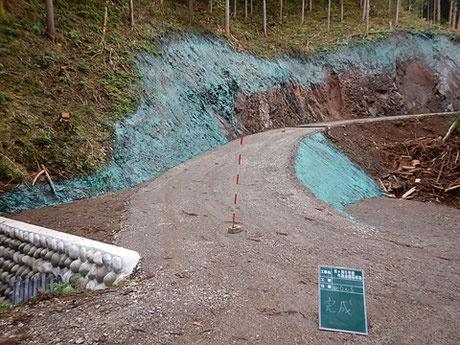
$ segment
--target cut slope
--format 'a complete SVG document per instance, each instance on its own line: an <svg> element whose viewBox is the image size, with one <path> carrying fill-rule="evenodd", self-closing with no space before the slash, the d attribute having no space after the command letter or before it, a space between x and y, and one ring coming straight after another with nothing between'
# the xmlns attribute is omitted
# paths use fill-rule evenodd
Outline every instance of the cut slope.
<svg viewBox="0 0 460 345"><path fill-rule="evenodd" d="M255 93L266 92L268 88L281 89L291 82L306 90L321 87L331 73L340 77L352 69L360 71L360 79L383 73L394 73L399 63L420 60L438 77L435 107L458 107L460 83L451 72L460 68L460 48L445 36L428 37L423 35L402 34L394 36L385 41L342 48L338 51L306 58L279 57L271 60L259 58L232 50L224 41L195 35L170 37L162 44L163 56L144 53L138 55L138 69L143 76L141 81L142 89L140 104L136 112L116 125L113 157L107 166L90 177L56 181L56 196L46 184L33 188L23 185L14 192L0 197L0 212L19 210L63 203L117 189L129 187L153 177L160 172L210 148L221 145L241 131L252 132L276 127L281 124L273 120L280 114L276 109L264 108L262 103L254 105L262 110L255 118L265 117L264 125L253 130L245 120L250 114L236 110L234 99L237 94L249 97ZM291 117L290 124L299 124L337 117L338 111L327 117L321 115L321 107L313 111L306 106L308 116ZM357 115L374 117L374 112L368 111ZM315 100L320 103L322 98L320 93ZM372 106L370 100L364 107ZM359 79L352 84L359 85ZM367 97L364 89L363 100ZM386 101L382 98L382 107ZM295 109L291 114L296 115Z"/></svg>

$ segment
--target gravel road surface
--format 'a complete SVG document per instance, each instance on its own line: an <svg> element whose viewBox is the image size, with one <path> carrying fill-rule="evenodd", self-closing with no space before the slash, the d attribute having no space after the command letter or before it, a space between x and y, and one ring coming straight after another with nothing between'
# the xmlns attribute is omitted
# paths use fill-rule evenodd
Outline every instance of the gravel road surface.
<svg viewBox="0 0 460 345"><path fill-rule="evenodd" d="M356 222L316 198L295 178L293 165L298 141L317 130L310 128L289 128L249 136L244 139L240 186L238 192L237 220L245 231L238 234L226 233L231 224L239 141L235 141L195 157L135 189L129 198L121 229L116 238L116 244L139 251L143 257L142 269L134 279L119 287L91 295L78 295L51 302L45 301L22 314L24 321L3 320L0 326L11 334L23 326L25 343L40 344L271 344L460 344L460 290L459 211L452 208L376 198L350 206L348 211L364 223ZM317 277L318 265L330 265L363 269L366 275L366 284L369 337L318 330L318 295Z"/></svg>

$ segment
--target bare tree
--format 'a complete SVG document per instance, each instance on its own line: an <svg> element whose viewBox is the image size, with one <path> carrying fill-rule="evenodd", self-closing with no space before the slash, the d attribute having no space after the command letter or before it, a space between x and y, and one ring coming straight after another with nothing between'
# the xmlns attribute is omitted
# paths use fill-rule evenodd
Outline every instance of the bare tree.
<svg viewBox="0 0 460 345"><path fill-rule="evenodd" d="M133 0L129 0L129 9L130 23L131 27L134 27L134 13L133 4Z"/></svg>
<svg viewBox="0 0 460 345"><path fill-rule="evenodd" d="M453 0L450 0L449 3L450 3L449 10L449 20L448 25L451 30L452 27L452 19L454 11L453 10L454 6L453 4Z"/></svg>
<svg viewBox="0 0 460 345"><path fill-rule="evenodd" d="M330 22L331 6L331 0L328 0L327 15L327 30L329 33L330 29Z"/></svg>
<svg viewBox="0 0 460 345"><path fill-rule="evenodd" d="M309 0L309 12L311 12L313 8L313 0Z"/></svg>
<svg viewBox="0 0 460 345"><path fill-rule="evenodd" d="M305 0L302 0L302 7L301 18L301 22L302 26L304 24L305 16Z"/></svg>
<svg viewBox="0 0 460 345"><path fill-rule="evenodd" d="M212 0L209 0L209 9L211 16L213 13L213 4Z"/></svg>
<svg viewBox="0 0 460 345"><path fill-rule="evenodd" d="M194 13L193 4L193 0L189 0L189 24L192 25L194 24Z"/></svg>
<svg viewBox="0 0 460 345"><path fill-rule="evenodd" d="M266 37L267 33L267 22L266 5L266 0L263 0L263 28L264 34Z"/></svg>
<svg viewBox="0 0 460 345"><path fill-rule="evenodd" d="M396 0L396 10L395 21L395 25L396 27L399 23L399 16L400 4L400 0Z"/></svg>
<svg viewBox="0 0 460 345"><path fill-rule="evenodd" d="M234 0L234 8L233 15L235 19L237 15L237 0Z"/></svg>
<svg viewBox="0 0 460 345"><path fill-rule="evenodd" d="M227 34L230 33L230 0L226 0L225 7L225 31Z"/></svg>
<svg viewBox="0 0 460 345"><path fill-rule="evenodd" d="M46 9L46 14L47 30L47 34L54 44L56 37L56 32L54 18L54 9L53 0L47 0L45 1Z"/></svg>

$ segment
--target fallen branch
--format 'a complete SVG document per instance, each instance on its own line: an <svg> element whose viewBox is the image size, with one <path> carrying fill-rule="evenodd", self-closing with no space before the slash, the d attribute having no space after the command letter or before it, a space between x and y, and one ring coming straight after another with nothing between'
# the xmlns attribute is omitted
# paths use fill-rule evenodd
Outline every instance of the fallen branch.
<svg viewBox="0 0 460 345"><path fill-rule="evenodd" d="M34 186L39 177L44 173L45 173L45 170L42 169L35 177L33 180L32 185L33 186Z"/></svg>
<svg viewBox="0 0 460 345"><path fill-rule="evenodd" d="M457 186L453 186L446 189L443 191L447 192L460 188L460 185L455 185Z"/></svg>
<svg viewBox="0 0 460 345"><path fill-rule="evenodd" d="M456 127L457 124L457 120L453 122L449 128L446 134L443 138L442 141L445 142L450 136Z"/></svg>
<svg viewBox="0 0 460 345"><path fill-rule="evenodd" d="M412 187L412 188L407 191L407 192L403 194L401 198L404 199L406 199L416 191L416 187Z"/></svg>

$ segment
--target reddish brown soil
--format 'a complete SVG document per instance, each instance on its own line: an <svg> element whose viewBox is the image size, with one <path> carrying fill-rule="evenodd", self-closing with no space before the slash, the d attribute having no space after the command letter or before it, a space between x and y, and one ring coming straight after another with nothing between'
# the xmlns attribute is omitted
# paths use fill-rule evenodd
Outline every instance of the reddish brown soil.
<svg viewBox="0 0 460 345"><path fill-rule="evenodd" d="M445 136L448 127L448 123L452 115L438 117L428 117L422 118L372 123L355 124L339 127L332 128L330 131L330 138L339 148L343 152L353 161L362 168L373 178L377 181L384 176L395 170L390 161L386 159L384 151L385 146L392 144L392 145L404 142L408 140L424 137L429 138L436 138ZM423 201L429 200L439 202L449 206L460 208L459 191L451 192L448 196L440 198L433 197L423 190L418 190L414 196L414 200ZM458 143L458 136L450 139ZM441 183L444 176L441 175ZM406 153L402 152L399 154L403 155Z"/></svg>
<svg viewBox="0 0 460 345"><path fill-rule="evenodd" d="M460 78L452 73L447 83L450 91L443 91L438 75L423 61L416 60L409 62L397 63L394 72L384 72L373 75L366 75L355 69L339 74L328 68L324 68L324 83L314 84L305 90L298 83L291 81L278 88L270 88L263 92L255 92L249 95L244 95L240 90L236 93L234 114L238 122L239 129L248 133L255 133L269 129L319 122L383 116L391 116L403 114L416 114L449 111L460 108Z"/></svg>

